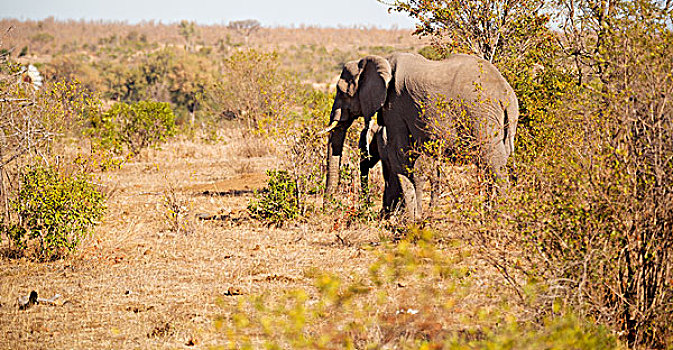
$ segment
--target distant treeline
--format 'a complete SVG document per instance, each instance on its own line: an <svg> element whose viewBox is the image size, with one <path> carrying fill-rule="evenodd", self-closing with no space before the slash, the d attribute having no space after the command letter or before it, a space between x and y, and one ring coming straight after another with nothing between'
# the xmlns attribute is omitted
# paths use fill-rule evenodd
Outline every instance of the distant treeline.
<svg viewBox="0 0 673 350"><path fill-rule="evenodd" d="M407 29L384 29L360 27L328 28L301 26L295 28L273 27L265 27L255 20L236 21L217 25L200 25L185 21L178 23L165 23L150 21L133 24L122 22L71 20L61 21L51 17L43 20L28 20L4 19L0 20L0 28L3 33L3 48L10 50L17 55L26 47L26 54L43 55L82 49L91 49L107 43L118 43L127 40L155 43L179 45L189 44L179 30L186 25L193 26L193 35L188 39L198 46L236 46L247 45L257 48L275 48L280 49L303 45L319 45L327 48L392 45L399 48L419 45L419 39L412 36L412 31Z"/></svg>

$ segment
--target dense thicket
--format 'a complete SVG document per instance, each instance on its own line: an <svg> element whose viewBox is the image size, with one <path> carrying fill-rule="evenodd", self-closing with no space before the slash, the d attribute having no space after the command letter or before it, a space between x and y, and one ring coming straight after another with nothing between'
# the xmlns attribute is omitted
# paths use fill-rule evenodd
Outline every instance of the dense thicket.
<svg viewBox="0 0 673 350"><path fill-rule="evenodd" d="M560 306L568 307L612 325L624 334L629 343L661 347L671 340L673 329L673 306L670 301L673 294L673 109L670 102L673 97L673 56L672 5L670 1L647 0L629 1L609 0L513 1L483 0L465 3L447 0L419 1L395 1L395 9L409 14L421 21L416 34L432 36L439 53L468 52L494 61L514 87L521 102L521 117L518 132L514 174L519 181L510 199L501 208L507 219L480 227L479 240L491 260L523 295L524 286L532 280L540 281L541 302L548 305L550 312L558 312ZM528 281L513 277L512 270L520 270ZM502 250L504 240L510 243Z"/></svg>

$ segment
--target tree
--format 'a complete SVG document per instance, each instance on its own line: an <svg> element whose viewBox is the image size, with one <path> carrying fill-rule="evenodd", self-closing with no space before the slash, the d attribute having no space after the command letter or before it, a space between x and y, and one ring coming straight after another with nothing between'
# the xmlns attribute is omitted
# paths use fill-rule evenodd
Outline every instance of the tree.
<svg viewBox="0 0 673 350"><path fill-rule="evenodd" d="M178 105L186 108L189 113L189 123L193 126L195 122L195 113L198 106L198 102L202 95L205 91L207 86L211 84L212 78L210 74L210 63L204 58L188 54L179 56L174 64L170 66L166 77L168 85L168 90L171 96L171 101Z"/></svg>
<svg viewBox="0 0 673 350"><path fill-rule="evenodd" d="M602 132L591 136L600 140L587 161L589 195L594 195L592 208L608 219L602 233L611 235L602 248L602 259L610 259L613 276L602 281L589 280L597 294L602 296L599 313L626 333L626 338L631 346L642 345L662 349L673 337L673 307L670 302L673 291L673 154L673 108L670 102L673 98L673 29L673 5L672 1L642 0L625 2L610 0L564 0L559 3L562 15L563 49L575 66L578 80L585 89L584 99L575 101L578 111L601 120Z"/></svg>
<svg viewBox="0 0 673 350"><path fill-rule="evenodd" d="M246 19L248 20L233 21L228 24L228 28L234 30L245 38L246 45L248 44L249 36L253 33L257 31L261 26L260 22L256 20L252 19Z"/></svg>
<svg viewBox="0 0 673 350"><path fill-rule="evenodd" d="M22 67L4 55L0 59L0 238L7 237L20 250L27 248L24 244L27 239L39 239L41 248L40 257L51 257L57 248L74 249L80 236L88 231L91 225L99 218L102 211L102 196L85 177L56 178L55 164L64 164L64 158L55 155L56 141L66 133L77 132L77 127L84 120L84 116L96 110L100 101L91 97L85 88L75 82L62 82L43 85L38 90L31 80L19 79ZM39 176L33 169L49 169L47 176ZM38 178L49 180L49 185L42 181ZM35 186L27 185L32 181Z"/></svg>
<svg viewBox="0 0 673 350"><path fill-rule="evenodd" d="M195 35L197 35L197 31L195 27L195 23L187 20L182 20L178 27L180 36L184 37L186 44L186 49L191 52L193 49L193 40Z"/></svg>
<svg viewBox="0 0 673 350"><path fill-rule="evenodd" d="M297 86L296 79L281 68L280 61L277 53L265 53L250 49L236 52L223 62L223 79L212 84L205 95L205 101L211 110L217 114L232 114L244 120L249 130L260 129L271 131L284 121L283 117L290 113L291 105L295 97Z"/></svg>
<svg viewBox="0 0 673 350"><path fill-rule="evenodd" d="M431 36L436 46L444 52L457 52L470 53L495 62L502 48L508 46L527 47L535 38L516 35L520 30L522 26L527 26L532 22L544 17L541 12L545 0L477 0L467 1L445 0L396 0L391 3L379 0L398 12L405 12L420 22L417 26L415 33L422 36Z"/></svg>

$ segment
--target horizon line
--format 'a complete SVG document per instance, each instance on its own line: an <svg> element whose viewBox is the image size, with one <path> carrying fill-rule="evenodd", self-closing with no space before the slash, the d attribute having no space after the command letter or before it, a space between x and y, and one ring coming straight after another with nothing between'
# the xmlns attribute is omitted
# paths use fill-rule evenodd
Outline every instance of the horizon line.
<svg viewBox="0 0 673 350"><path fill-rule="evenodd" d="M406 27L395 23L387 26L383 26L374 24L342 24L328 25L301 23L297 24L265 24L260 20L253 18L234 19L217 23L207 22L191 19L177 19L173 20L153 19L139 19L141 20L128 19L78 18L80 19L68 18L59 18L53 15L50 15L42 18L21 18L9 16L0 16L0 20L13 20L21 22L38 22L48 20L52 20L58 23L65 23L72 22L89 24L113 24L136 25L148 24L153 25L174 25L186 21L194 23L200 26L226 26L233 22L249 20L253 20L259 22L261 28L273 29L277 28L292 29L314 28L319 29L366 29L399 30L414 30L415 26Z"/></svg>

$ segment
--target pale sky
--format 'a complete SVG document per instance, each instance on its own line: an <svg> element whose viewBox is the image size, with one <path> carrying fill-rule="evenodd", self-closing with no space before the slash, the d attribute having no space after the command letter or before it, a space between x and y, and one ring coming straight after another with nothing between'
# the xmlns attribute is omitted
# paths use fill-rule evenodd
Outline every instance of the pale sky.
<svg viewBox="0 0 673 350"><path fill-rule="evenodd" d="M153 20L167 23L188 20L203 24L225 24L233 20L256 19L264 26L314 25L328 27L361 25L388 28L395 26L402 28L414 28L414 22L406 15L393 12L389 14L386 6L375 0L223 0L120 0L109 1L88 0L0 0L0 18L41 19L52 16L60 20L68 19L103 20L119 20L134 23L144 20Z"/></svg>

